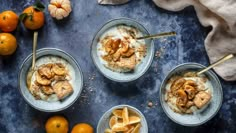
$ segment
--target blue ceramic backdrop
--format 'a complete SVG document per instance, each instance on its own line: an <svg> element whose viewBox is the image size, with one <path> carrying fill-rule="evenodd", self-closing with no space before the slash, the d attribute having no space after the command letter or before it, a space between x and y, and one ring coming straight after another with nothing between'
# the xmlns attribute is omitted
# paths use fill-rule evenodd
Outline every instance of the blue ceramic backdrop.
<svg viewBox="0 0 236 133"><path fill-rule="evenodd" d="M201 26L192 7L189 7L180 12L170 12L159 8L155 6L152 0L133 0L127 4L119 6L102 6L97 4L97 0L71 0L73 11L67 19L61 21L57 21L50 17L46 8L45 13L45 24L43 29L39 30L38 49L48 47L53 47L61 49L69 53L77 60L80 65L84 75L84 87L80 97L71 107L61 112L55 113L44 113L34 109L24 101L17 88L17 76L21 64L26 56L31 53L33 33L26 30L21 26L13 34L17 37L18 47L16 53L9 57L0 57L0 133L45 133L44 125L48 117L58 114L63 115L70 121L70 130L76 123L83 122L90 123L95 129L99 120L103 113L115 105L126 104L133 106L140 110L146 117L149 129L149 133L187 133L191 132L226 133L236 132L236 86L235 82L229 82L221 81L223 87L224 95L223 104L218 114L212 120L201 126L195 127L184 127L174 123L167 117L161 107L159 100L159 87L167 72L180 63L189 62L196 62L205 65L209 64L208 58L205 51L204 44L204 39L210 29ZM126 17L134 19L145 26L150 33L155 33L167 31L176 31L178 36L155 40L155 51L162 51L161 58L155 57L151 66L147 73L138 80L134 82L126 84L121 84L113 82L101 75L94 65L90 56L90 47L93 38L98 29L109 20L120 17ZM13 10L19 14L28 6L34 2L30 0L0 0L0 11L7 10ZM149 101L153 102L155 106L150 108L146 105ZM42 0L47 5L50 0Z"/></svg>

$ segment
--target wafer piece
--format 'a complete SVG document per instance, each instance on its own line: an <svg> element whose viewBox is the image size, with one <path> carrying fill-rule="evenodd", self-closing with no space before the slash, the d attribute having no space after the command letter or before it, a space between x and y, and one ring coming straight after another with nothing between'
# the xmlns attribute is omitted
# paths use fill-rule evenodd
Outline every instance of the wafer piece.
<svg viewBox="0 0 236 133"><path fill-rule="evenodd" d="M141 124L139 124L141 123L137 124L133 131L130 133L139 133L140 132Z"/></svg>
<svg viewBox="0 0 236 133"><path fill-rule="evenodd" d="M112 111L113 115L117 116L118 118L122 118L122 110L118 109L116 110L114 110Z"/></svg>
<svg viewBox="0 0 236 133"><path fill-rule="evenodd" d="M126 126L123 126L123 123L117 123L112 127L112 131L117 132L122 132L127 131L130 129Z"/></svg>
<svg viewBox="0 0 236 133"><path fill-rule="evenodd" d="M117 122L118 124L118 118L116 116L112 116L109 122L109 127L112 128Z"/></svg>
<svg viewBox="0 0 236 133"><path fill-rule="evenodd" d="M124 107L122 112L123 124L124 126L129 124L129 116L127 107Z"/></svg>
<svg viewBox="0 0 236 133"><path fill-rule="evenodd" d="M111 131L113 130L110 129L105 129L104 133L116 133Z"/></svg>
<svg viewBox="0 0 236 133"><path fill-rule="evenodd" d="M136 116L130 116L129 119L129 125L139 123L141 121L140 117Z"/></svg>
<svg viewBox="0 0 236 133"><path fill-rule="evenodd" d="M134 126L128 126L129 130L124 132L125 133L130 133L134 130Z"/></svg>

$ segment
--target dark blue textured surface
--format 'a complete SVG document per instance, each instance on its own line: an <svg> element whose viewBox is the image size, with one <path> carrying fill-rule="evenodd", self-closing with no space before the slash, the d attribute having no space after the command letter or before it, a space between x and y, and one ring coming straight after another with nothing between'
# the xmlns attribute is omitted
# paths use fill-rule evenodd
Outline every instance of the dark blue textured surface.
<svg viewBox="0 0 236 133"><path fill-rule="evenodd" d="M84 74L85 84L82 95L73 106L64 111L56 113L46 113L38 111L30 107L23 99L17 89L17 75L20 66L24 58L31 53L32 45L32 33L21 28L14 32L18 41L18 48L16 53L10 57L0 57L0 133L44 133L44 124L47 118L55 114L61 114L68 118L71 129L74 124L81 122L85 122L90 123L95 129L101 115L113 106L120 104L128 104L137 107L146 117L149 127L149 133L197 132L219 133L226 132L236 132L236 87L235 83L222 81L224 92L224 101L220 112L211 120L202 126L196 127L184 127L174 123L165 115L160 105L158 93L160 84L167 72L178 64L185 62L196 62L205 65L209 63L204 47L204 39L207 33L207 29L202 27L199 22L192 7L190 7L178 13L166 11L155 6L151 0L134 0L128 4L120 6L104 6L98 5L96 0L72 0L73 7L73 11L67 20L57 21L51 18L46 10L46 24L39 33L38 49L46 47L55 47L66 51L76 58L82 69ZM134 82L126 84L115 83L103 77L94 66L90 57L90 44L95 33L106 21L119 17L128 17L136 20L141 23L152 33L167 31L176 31L179 35L166 39L155 40L156 50L162 48L163 53L160 58L155 57L152 66L146 74L138 80ZM16 11L19 15L22 10L33 2L29 0L0 0L0 11L10 9ZM147 107L148 101L152 101L155 106L152 108ZM44 0L47 5L49 0Z"/></svg>

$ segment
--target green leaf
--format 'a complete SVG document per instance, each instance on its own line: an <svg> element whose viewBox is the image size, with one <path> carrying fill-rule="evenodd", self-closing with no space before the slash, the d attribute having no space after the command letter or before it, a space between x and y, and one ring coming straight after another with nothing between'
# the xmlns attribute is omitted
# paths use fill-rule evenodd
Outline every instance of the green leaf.
<svg viewBox="0 0 236 133"><path fill-rule="evenodd" d="M28 15L29 18L32 22L33 20L33 15Z"/></svg>
<svg viewBox="0 0 236 133"><path fill-rule="evenodd" d="M38 0L37 0L33 7L35 7L33 8L39 11L43 11L45 8L45 6Z"/></svg>
<svg viewBox="0 0 236 133"><path fill-rule="evenodd" d="M27 13L22 13L21 15L20 13L19 19L20 21L24 21L28 15Z"/></svg>

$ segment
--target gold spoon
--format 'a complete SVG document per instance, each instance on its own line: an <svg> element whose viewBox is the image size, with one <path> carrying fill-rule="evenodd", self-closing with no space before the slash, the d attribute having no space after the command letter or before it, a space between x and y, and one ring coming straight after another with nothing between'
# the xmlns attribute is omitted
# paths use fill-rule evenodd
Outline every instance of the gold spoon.
<svg viewBox="0 0 236 133"><path fill-rule="evenodd" d="M199 75L203 73L216 66L226 61L227 60L228 60L234 57L234 55L233 54L229 54L227 55L215 62L209 66L198 72L197 71L197 75Z"/></svg>
<svg viewBox="0 0 236 133"><path fill-rule="evenodd" d="M35 66L36 52L37 42L38 36L38 32L36 31L34 31L33 42L32 58L32 65L27 75L27 82L26 80L28 89L32 88L31 87L31 80L35 70Z"/></svg>
<svg viewBox="0 0 236 133"><path fill-rule="evenodd" d="M164 37L171 36L175 36L176 34L176 32L163 32L165 33L160 33L158 34L145 36L136 38L137 40L146 39L151 39Z"/></svg>

